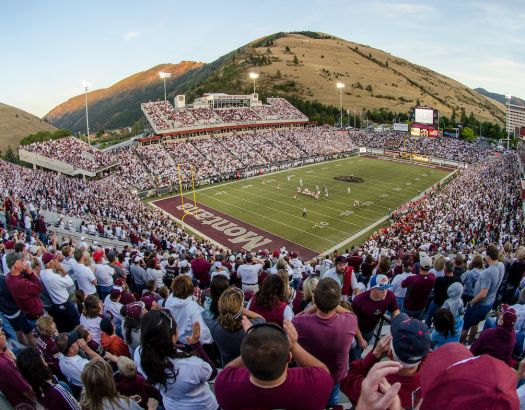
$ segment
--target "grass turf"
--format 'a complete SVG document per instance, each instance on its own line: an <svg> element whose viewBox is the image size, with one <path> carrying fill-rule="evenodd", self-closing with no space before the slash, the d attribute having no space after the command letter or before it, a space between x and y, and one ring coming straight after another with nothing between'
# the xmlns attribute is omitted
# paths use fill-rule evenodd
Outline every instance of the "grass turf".
<svg viewBox="0 0 525 410"><path fill-rule="evenodd" d="M366 157L353 157L342 160L321 163L239 181L202 188L196 191L196 198L198 202L220 211L286 239L321 253L331 248L386 216L389 208L393 210L448 175L450 171ZM321 195L319 200L297 193L297 199L293 198L301 177L304 186L315 192L316 185L320 187ZM333 177L351 175L365 179L363 183L353 183L337 180ZM368 233L361 232L356 241L363 241ZM324 198L324 185L328 190L329 198ZM361 206L353 207L354 200L360 201ZM192 202L194 195L187 193L186 197ZM307 208L307 216L303 218L303 208Z"/></svg>

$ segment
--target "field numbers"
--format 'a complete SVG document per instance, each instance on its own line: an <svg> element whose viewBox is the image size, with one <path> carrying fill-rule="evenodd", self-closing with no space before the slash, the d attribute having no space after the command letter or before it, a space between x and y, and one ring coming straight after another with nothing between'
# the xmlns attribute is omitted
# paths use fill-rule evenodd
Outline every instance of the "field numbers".
<svg viewBox="0 0 525 410"><path fill-rule="evenodd" d="M329 223L322 221L318 223L317 223L312 227L315 228L319 228L321 229L326 227L330 224Z"/></svg>
<svg viewBox="0 0 525 410"><path fill-rule="evenodd" d="M352 216L350 215L354 214L354 212L350 210L347 210L342 212L341 211L340 216Z"/></svg>

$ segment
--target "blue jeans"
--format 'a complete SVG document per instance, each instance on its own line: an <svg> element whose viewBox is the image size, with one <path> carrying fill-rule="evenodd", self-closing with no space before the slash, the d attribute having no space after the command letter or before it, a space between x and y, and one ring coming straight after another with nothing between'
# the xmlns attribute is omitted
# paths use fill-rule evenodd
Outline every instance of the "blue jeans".
<svg viewBox="0 0 525 410"><path fill-rule="evenodd" d="M16 332L11 325L8 318L2 313L0 311L0 318L2 319L3 323L2 328L6 336L6 338L10 338L18 341L16 334Z"/></svg>
<svg viewBox="0 0 525 410"><path fill-rule="evenodd" d="M301 279L299 278L294 278L291 285L295 290L297 290L299 286Z"/></svg>
<svg viewBox="0 0 525 410"><path fill-rule="evenodd" d="M335 384L329 397L328 404L329 405L335 405L339 404L340 398L340 384Z"/></svg>
<svg viewBox="0 0 525 410"><path fill-rule="evenodd" d="M396 297L396 299L399 309L402 310L404 301L404 297Z"/></svg>
<svg viewBox="0 0 525 410"><path fill-rule="evenodd" d="M407 314L409 317L420 320L423 320L425 310L424 308L420 310L414 311L408 309L404 306L403 305L402 312Z"/></svg>
<svg viewBox="0 0 525 410"><path fill-rule="evenodd" d="M483 331L487 329L494 328L498 327L497 326L497 322L495 318L491 317L487 317L485 320L484 326L483 327Z"/></svg>
<svg viewBox="0 0 525 410"><path fill-rule="evenodd" d="M109 295L113 287L114 286L103 286L99 285L98 287L97 285L98 294L102 302L104 301L107 295Z"/></svg>
<svg viewBox="0 0 525 410"><path fill-rule="evenodd" d="M441 306L436 304L434 301L432 301L429 306L425 320L427 326L429 329L432 325L433 316L436 311L441 308Z"/></svg>

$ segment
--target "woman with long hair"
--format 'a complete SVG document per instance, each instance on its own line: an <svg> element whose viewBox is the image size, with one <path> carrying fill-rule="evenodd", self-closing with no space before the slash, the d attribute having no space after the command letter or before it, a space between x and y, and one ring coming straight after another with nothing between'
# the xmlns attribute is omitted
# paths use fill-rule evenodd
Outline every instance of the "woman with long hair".
<svg viewBox="0 0 525 410"><path fill-rule="evenodd" d="M200 343L200 323L197 321L193 323L191 336L186 336L185 342L190 346L197 356L190 355L177 349L176 344L179 337L178 333L177 324L168 310L155 310L147 313L142 317L141 326L141 345L135 352L134 362L139 365L139 371L147 377L148 382L158 388L163 398L163 404L166 410L191 410L195 409L210 410L218 410L218 404L208 384L217 374L217 370L204 351Z"/></svg>
<svg viewBox="0 0 525 410"><path fill-rule="evenodd" d="M21 373L31 386L38 402L47 409L66 410L80 410L80 406L71 393L71 392L59 384L51 369L47 366L39 352L33 348L27 348L18 353L16 360L16 364Z"/></svg>
<svg viewBox="0 0 525 410"><path fill-rule="evenodd" d="M86 364L82 372L81 378L84 388L81 400L82 410L141 410L142 408L136 400L140 400L140 396L133 396L129 397L118 394L114 380L112 368L108 363L100 359L95 359ZM150 398L147 404L148 410L152 410L157 408L158 404L156 400Z"/></svg>
<svg viewBox="0 0 525 410"><path fill-rule="evenodd" d="M218 302L221 295L229 286L229 282L226 276L220 275L216 275L211 281L208 295L205 295L203 316L206 322L216 319L219 314L218 309Z"/></svg>
<svg viewBox="0 0 525 410"><path fill-rule="evenodd" d="M101 310L102 312L102 305L100 299L95 295L88 295L84 302L84 308L82 314L80 318L80 324L87 328L90 332L93 338L99 345L101 342L101 336L100 323L102 319Z"/></svg>
<svg viewBox="0 0 525 410"><path fill-rule="evenodd" d="M286 292L287 287L280 275L273 274L265 279L261 288L251 300L248 306L248 309L264 317L267 322L273 322L283 327L283 320L292 320L294 315L292 310L288 304Z"/></svg>
<svg viewBox="0 0 525 410"><path fill-rule="evenodd" d="M244 293L241 289L234 287L230 287L221 294L218 304L219 315L216 320L208 323L213 339L219 349L221 358L221 363L223 367L228 363L240 355L240 347L245 334L242 324L243 316L245 316L254 324L262 323L266 320L260 315L244 308Z"/></svg>
<svg viewBox="0 0 525 410"><path fill-rule="evenodd" d="M303 283L303 294L302 299L300 305L300 311L303 311L313 305L313 295L317 286L319 280L316 276L311 276L306 279Z"/></svg>
<svg viewBox="0 0 525 410"><path fill-rule="evenodd" d="M442 308L436 311L433 316L433 321L434 329L431 334L431 346L435 349L447 343L454 342L458 342L460 338L460 332L455 331L455 319L453 315L448 309Z"/></svg>

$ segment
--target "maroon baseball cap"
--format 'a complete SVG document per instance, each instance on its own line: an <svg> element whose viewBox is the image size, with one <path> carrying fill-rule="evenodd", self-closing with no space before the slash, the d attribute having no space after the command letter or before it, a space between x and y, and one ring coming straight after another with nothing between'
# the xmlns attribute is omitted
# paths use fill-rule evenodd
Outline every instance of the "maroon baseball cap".
<svg viewBox="0 0 525 410"><path fill-rule="evenodd" d="M46 265L52 260L56 258L56 255L49 253L45 253L42 257L42 262L45 266Z"/></svg>
<svg viewBox="0 0 525 410"><path fill-rule="evenodd" d="M153 305L153 303L157 301L157 298L151 293L141 297L140 301L144 303L145 307L148 311L152 309Z"/></svg>
<svg viewBox="0 0 525 410"><path fill-rule="evenodd" d="M135 319L139 319L145 306L144 302L140 301L138 302L134 302L127 305L125 305L125 316Z"/></svg>
<svg viewBox="0 0 525 410"><path fill-rule="evenodd" d="M14 249L14 242L12 241L8 240L4 242L4 248L7 249Z"/></svg>
<svg viewBox="0 0 525 410"><path fill-rule="evenodd" d="M272 256L275 257L279 257L280 255L280 251L276 249L276 250L273 251Z"/></svg>
<svg viewBox="0 0 525 410"><path fill-rule="evenodd" d="M517 315L515 309L511 307L507 304L502 304L500 307L501 320L503 321L502 326L508 328L514 328L514 324L516 323L517 319Z"/></svg>
<svg viewBox="0 0 525 410"><path fill-rule="evenodd" d="M420 410L443 409L468 409L477 407L494 410L519 410L519 401L516 390L516 373L505 363L488 355L474 356L464 345L455 342L446 344L429 354L420 371L421 389L423 400Z"/></svg>
<svg viewBox="0 0 525 410"><path fill-rule="evenodd" d="M121 290L119 288L113 287L110 292L110 295L115 297L116 296L122 295L120 294L122 293Z"/></svg>
<svg viewBox="0 0 525 410"><path fill-rule="evenodd" d="M126 282L124 278L117 278L116 280L115 278L114 284L117 286L122 287Z"/></svg>

